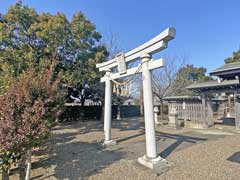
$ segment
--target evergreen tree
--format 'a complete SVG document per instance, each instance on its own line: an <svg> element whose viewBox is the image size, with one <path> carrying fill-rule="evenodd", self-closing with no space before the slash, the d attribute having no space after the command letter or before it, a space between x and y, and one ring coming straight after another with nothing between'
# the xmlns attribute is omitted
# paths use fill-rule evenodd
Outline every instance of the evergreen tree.
<svg viewBox="0 0 240 180"><path fill-rule="evenodd" d="M99 82L100 75L94 64L104 61L108 54L105 47L100 43L101 35L97 32L94 24L93 24L80 12L75 13L71 20L68 20L64 14L60 13L53 15L48 13L38 14L35 10L24 5L20 1L9 8L8 11L0 16L0 86L3 88L8 86L8 79L11 77L17 77L30 67L39 68L44 64L47 59L58 59L58 68L64 69L64 73L61 80L65 83L74 85L88 80L89 84Z"/></svg>
<svg viewBox="0 0 240 180"><path fill-rule="evenodd" d="M232 57L229 57L224 60L226 64L236 62L240 62L240 50L239 50L235 52L234 51Z"/></svg>

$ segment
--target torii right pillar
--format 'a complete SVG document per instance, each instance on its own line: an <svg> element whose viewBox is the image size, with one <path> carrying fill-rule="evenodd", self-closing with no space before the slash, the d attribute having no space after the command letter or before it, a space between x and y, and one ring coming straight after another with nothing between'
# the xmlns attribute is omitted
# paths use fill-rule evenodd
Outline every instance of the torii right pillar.
<svg viewBox="0 0 240 180"><path fill-rule="evenodd" d="M149 168L163 170L168 169L169 165L169 163L164 159L160 157L157 153L156 141L155 128L154 116L153 105L152 84L151 72L149 69L149 61L151 60L151 56L147 53L143 53L140 58L142 59L142 73L143 89L144 109L145 130L146 140L146 154L142 157L138 158L138 162L143 165Z"/></svg>

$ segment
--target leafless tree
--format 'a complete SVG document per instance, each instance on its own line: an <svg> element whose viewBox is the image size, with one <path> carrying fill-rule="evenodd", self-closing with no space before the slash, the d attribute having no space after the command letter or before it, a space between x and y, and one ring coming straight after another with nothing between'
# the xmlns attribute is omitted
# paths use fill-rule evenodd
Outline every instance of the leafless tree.
<svg viewBox="0 0 240 180"><path fill-rule="evenodd" d="M173 85L176 80L178 72L179 72L180 68L184 67L184 66L186 63L187 58L185 55L180 57L176 56L169 56L164 58L165 60L165 65L164 67L153 71L152 76L154 100L158 101L161 107L160 109L160 113L163 114L162 109L163 111L163 98L166 96L172 95L174 94L174 90Z"/></svg>
<svg viewBox="0 0 240 180"><path fill-rule="evenodd" d="M118 39L118 38L117 34L112 31L110 27L106 35L106 38L104 39L104 43L109 53L109 59L111 59L115 57L120 51L121 53L120 43Z"/></svg>

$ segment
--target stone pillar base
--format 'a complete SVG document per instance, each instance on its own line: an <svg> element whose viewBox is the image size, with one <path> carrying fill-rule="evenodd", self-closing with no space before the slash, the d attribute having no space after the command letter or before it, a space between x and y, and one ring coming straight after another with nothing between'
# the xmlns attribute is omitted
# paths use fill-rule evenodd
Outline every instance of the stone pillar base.
<svg viewBox="0 0 240 180"><path fill-rule="evenodd" d="M162 125L163 123L158 121L156 122L155 120L155 125Z"/></svg>
<svg viewBox="0 0 240 180"><path fill-rule="evenodd" d="M240 127L236 127L236 132L239 133L240 133Z"/></svg>
<svg viewBox="0 0 240 180"><path fill-rule="evenodd" d="M168 126L172 127L176 127L178 125L175 123L170 123L169 121Z"/></svg>
<svg viewBox="0 0 240 180"><path fill-rule="evenodd" d="M115 145L117 144L117 142L113 140L104 140L104 142L102 144L103 148L104 147Z"/></svg>
<svg viewBox="0 0 240 180"><path fill-rule="evenodd" d="M177 120L170 117L169 118L169 122L167 123L172 124L176 124L176 122Z"/></svg>
<svg viewBox="0 0 240 180"><path fill-rule="evenodd" d="M163 173L167 171L170 167L171 166L169 162L165 159L164 159L159 156L157 158L151 159L147 157L146 156L145 154L143 157L138 158L138 162L142 165L151 169L158 172L159 173Z"/></svg>
<svg viewBox="0 0 240 180"><path fill-rule="evenodd" d="M121 120L120 116L117 116L116 120L119 120L117 121Z"/></svg>
<svg viewBox="0 0 240 180"><path fill-rule="evenodd" d="M172 123L168 123L168 126L172 128L177 130L181 129L181 128L180 124Z"/></svg>

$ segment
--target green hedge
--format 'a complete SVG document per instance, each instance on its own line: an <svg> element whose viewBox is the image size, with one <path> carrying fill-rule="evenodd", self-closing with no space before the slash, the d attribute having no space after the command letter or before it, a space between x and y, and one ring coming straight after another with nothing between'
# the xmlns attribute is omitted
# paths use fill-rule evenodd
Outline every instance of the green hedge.
<svg viewBox="0 0 240 180"><path fill-rule="evenodd" d="M66 106L61 116L60 117L60 121L65 121L90 120L101 120L101 118L103 111L102 106ZM135 117L140 116L140 106L136 106L129 105L125 106L120 106L120 117L122 118ZM114 105L112 107L112 118L115 119L116 119L118 106Z"/></svg>

